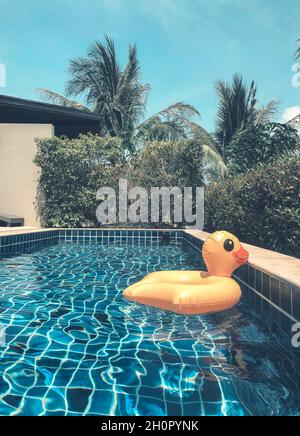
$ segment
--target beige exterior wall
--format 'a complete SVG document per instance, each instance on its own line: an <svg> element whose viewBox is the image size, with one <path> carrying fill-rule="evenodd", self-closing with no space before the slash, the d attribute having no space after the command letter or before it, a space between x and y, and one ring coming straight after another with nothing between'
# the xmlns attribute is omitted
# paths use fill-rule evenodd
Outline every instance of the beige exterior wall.
<svg viewBox="0 0 300 436"><path fill-rule="evenodd" d="M52 125L30 124L0 124L0 212L24 217L26 226L37 226L40 224L35 209L38 169L33 163L36 150L35 138L41 138L52 137L54 134L54 129Z"/></svg>

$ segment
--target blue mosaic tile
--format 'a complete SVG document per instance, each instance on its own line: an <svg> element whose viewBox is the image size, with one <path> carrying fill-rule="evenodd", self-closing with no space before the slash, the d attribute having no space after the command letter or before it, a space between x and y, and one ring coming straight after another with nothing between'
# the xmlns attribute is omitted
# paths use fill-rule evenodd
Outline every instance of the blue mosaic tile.
<svg viewBox="0 0 300 436"><path fill-rule="evenodd" d="M83 229L79 230L61 230L59 233L59 238L60 242L77 243L90 243L113 244L158 244L162 242L174 244L181 244L183 239L182 232L180 231L165 231L137 230L96 230Z"/></svg>
<svg viewBox="0 0 300 436"><path fill-rule="evenodd" d="M29 253L40 248L58 244L59 240L59 235L58 231L51 231L47 232L35 232L23 234L14 235L6 236L0 236L0 257L11 256L15 254L25 253Z"/></svg>
<svg viewBox="0 0 300 436"><path fill-rule="evenodd" d="M139 280L149 272L165 269L204 269L200 253L202 243L179 231L163 232L153 231L85 230L77 229L33 233L0 238L0 249L5 254L0 261L0 325L4 326L6 335L5 347L0 347L0 415L120 415L143 414L151 416L160 415L218 415L293 414L299 410L300 368L297 350L291 348L289 330L292 324L288 315L290 310L299 313L298 290L274 283L274 278L263 278L263 273L247 266L236 272L243 291L242 303L230 311L214 315L186 317L127 302L121 293L128 285ZM270 297L285 313L269 303L266 283L270 284ZM260 290L266 292L266 296L257 292L260 278L261 282Z"/></svg>

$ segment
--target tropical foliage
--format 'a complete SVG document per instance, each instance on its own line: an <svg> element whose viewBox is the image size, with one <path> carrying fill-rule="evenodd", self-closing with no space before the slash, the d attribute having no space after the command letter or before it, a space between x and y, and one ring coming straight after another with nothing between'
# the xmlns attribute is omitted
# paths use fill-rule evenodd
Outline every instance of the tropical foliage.
<svg viewBox="0 0 300 436"><path fill-rule="evenodd" d="M146 99L150 89L149 85L140 83L140 68L138 60L136 47L129 47L128 62L123 70L118 63L113 40L106 35L104 44L96 42L86 57L74 59L70 62L69 69L70 78L66 86L66 97L83 97L86 102L86 109L99 113L100 123L100 134L120 137L130 150L133 132L135 127L143 117L145 110ZM76 107L73 100L68 99L55 93L42 90L42 94L50 100L67 106Z"/></svg>
<svg viewBox="0 0 300 436"><path fill-rule="evenodd" d="M165 109L146 120L137 126L135 130L135 139L138 143L142 143L152 141L173 141L185 138L189 135L193 124L192 119L200 115L198 111L194 107L183 102L178 102L171 105Z"/></svg>
<svg viewBox="0 0 300 436"><path fill-rule="evenodd" d="M121 138L86 135L77 139L57 138L44 139L36 141L38 150L35 161L40 170L38 204L38 210L44 225L51 227L63 227L100 226L96 219L97 199L97 190L105 185L114 188L117 194L119 179L123 177L127 179L130 187L141 186L149 189L155 186L173 187L177 186L181 188L203 186L203 153L201 145L195 140L184 140L172 142L153 141L144 145L130 160L125 159L123 144Z"/></svg>
<svg viewBox="0 0 300 436"><path fill-rule="evenodd" d="M275 100L271 101L268 105L259 109L257 106L258 101L256 97L257 91L256 85L253 81L248 89L241 75L234 74L232 86L222 80L217 81L216 86L216 91L219 98L219 105L216 122L216 130L215 134L218 146L218 150L226 164L229 157L227 155L228 147L234 135L238 130L246 128L247 124L263 123L269 121L272 116L276 113L278 102Z"/></svg>
<svg viewBox="0 0 300 436"><path fill-rule="evenodd" d="M76 109L81 110L88 112L90 112L90 109L86 106L74 100L72 100L57 93L43 88L40 88L36 90L41 97L45 100L58 105L68 107L72 109Z"/></svg>
<svg viewBox="0 0 300 436"><path fill-rule="evenodd" d="M299 138L296 130L287 125L276 123L255 124L251 123L244 129L237 131L229 145L227 155L229 169L231 173L243 173L255 168L259 165L266 164L289 152L293 152L298 148Z"/></svg>
<svg viewBox="0 0 300 436"><path fill-rule="evenodd" d="M170 142L154 141L145 144L135 158L131 160L128 170L128 175L132 184L149 188L157 186L172 187L181 187L179 188L190 187L203 186L203 151L200 143L196 140L182 140Z"/></svg>
<svg viewBox="0 0 300 436"><path fill-rule="evenodd" d="M97 208L96 193L99 188L107 185L112 187L116 186L123 170L125 162L122 141L118 138L113 138L88 135L73 140L55 137L37 141L37 154L34 162L40 170L38 197L38 211L44 225L51 227L80 227L84 225L97 226L95 213Z"/></svg>
<svg viewBox="0 0 300 436"><path fill-rule="evenodd" d="M146 101L150 89L149 85L141 83L136 47L129 47L128 61L124 68L119 65L113 41L107 37L104 44L97 42L86 57L73 60L70 64L70 79L66 87L66 97L51 91L40 90L41 94L52 102L74 108L98 113L100 123L99 136L86 135L74 140L56 137L37 141L38 152L35 161L40 170L38 205L43 224L52 227L98 226L95 214L97 207L96 191L99 187L109 186L117 189L119 178L126 177L130 186L141 186L149 189L155 186L177 187L209 185L206 190L206 231L212 231L221 228L225 228L251 243L299 256L300 221L299 204L300 181L299 150L299 136L292 127L272 122L278 103L275 99L264 107L258 106L256 85L253 81L248 88L240 74L234 74L232 85L218 80L216 87L219 100L215 135L209 134L199 123L199 112L192 106L183 102L177 102L145 120ZM220 182L220 177L227 175L226 179ZM296 55L300 58L300 47ZM78 97L84 104L77 102Z"/></svg>
<svg viewBox="0 0 300 436"><path fill-rule="evenodd" d="M297 42L299 45L298 49L296 51L295 55L296 59L299 59L300 57L300 38Z"/></svg>
<svg viewBox="0 0 300 436"><path fill-rule="evenodd" d="M211 184L206 190L205 214L206 218L206 231L213 231L224 228L234 233L243 240L256 245L275 250L288 254L300 257L300 205L299 201L300 183L300 168L298 156L286 156L246 174L231 177L221 183Z"/></svg>
<svg viewBox="0 0 300 436"><path fill-rule="evenodd" d="M73 108L99 113L100 126L99 135L117 136L122 139L122 145L131 155L145 143L153 140L170 141L195 138L203 146L208 162L212 162L221 174L226 173L226 168L212 136L200 126L198 119L200 114L193 106L182 102L174 103L148 119L144 120L147 97L150 90L149 84L142 84L140 80L140 68L138 60L136 47L129 47L129 53L127 65L122 69L118 62L113 40L106 35L104 44L96 42L86 57L72 60L69 66L69 72L70 78L66 86L66 97L45 89L37 90L43 98L54 103ZM84 99L86 106L70 98L70 97Z"/></svg>
<svg viewBox="0 0 300 436"><path fill-rule="evenodd" d="M219 175L226 175L227 169L222 157L217 148L217 144L212 135L211 135L193 119L200 115L193 107L182 102L174 104L145 121L136 128L135 135L135 140L136 144L146 144L152 141L174 142L184 140L192 140L202 148L204 155L204 163L213 165Z"/></svg>
<svg viewBox="0 0 300 436"><path fill-rule="evenodd" d="M183 139L175 141L153 141L144 144L141 150L130 162L128 166L127 177L131 186L140 186L147 189L151 204L151 187L165 187L170 188L179 187L182 193L185 187L189 187L194 188L203 186L204 182L203 160L204 156L203 150L200 143L196 140L188 140ZM165 225L174 225L176 221L174 217L173 198L171 195L171 213L167 224L161 219L159 223L152 223L151 226L157 225L161 227ZM182 217L182 221L176 225L185 226L184 216ZM149 216L149 221L151 224L151 216Z"/></svg>

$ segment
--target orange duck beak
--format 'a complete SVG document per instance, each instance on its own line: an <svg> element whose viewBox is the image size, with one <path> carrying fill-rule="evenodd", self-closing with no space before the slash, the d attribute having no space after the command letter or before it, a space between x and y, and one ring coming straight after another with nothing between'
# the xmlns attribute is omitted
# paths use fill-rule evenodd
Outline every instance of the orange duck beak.
<svg viewBox="0 0 300 436"><path fill-rule="evenodd" d="M249 252L246 250L241 246L241 247L238 251L233 253L233 257L234 257L239 266L241 266L247 263L249 259Z"/></svg>

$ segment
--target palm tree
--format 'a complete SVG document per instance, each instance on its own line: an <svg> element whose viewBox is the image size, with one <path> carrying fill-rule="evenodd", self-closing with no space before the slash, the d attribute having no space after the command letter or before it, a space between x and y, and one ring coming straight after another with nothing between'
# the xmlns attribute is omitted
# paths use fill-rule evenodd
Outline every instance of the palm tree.
<svg viewBox="0 0 300 436"><path fill-rule="evenodd" d="M90 112L90 109L86 106L76 101L74 101L60 94L53 91L42 88L35 89L42 99L58 105L71 108L85 111Z"/></svg>
<svg viewBox="0 0 300 436"><path fill-rule="evenodd" d="M196 139L203 149L206 164L213 166L221 177L227 175L227 168L219 151L217 144L212 135L211 135L194 119L200 116L199 112L192 106L182 102L177 102L149 118L137 126L135 130L133 139L137 146L148 141L158 140L169 141L174 141L184 139Z"/></svg>
<svg viewBox="0 0 300 436"><path fill-rule="evenodd" d="M182 102L178 102L171 105L147 119L140 124L136 126L134 134L134 139L139 143L155 140L170 141L174 141L186 138L188 135L188 131L190 127L190 124L194 118L200 116L199 112L191 105Z"/></svg>
<svg viewBox="0 0 300 436"><path fill-rule="evenodd" d="M39 89L38 92L46 99L55 103L74 108L93 111L99 114L100 126L100 134L121 137L129 148L134 128L144 115L147 96L150 89L149 84L140 84L140 67L137 58L137 51L135 46L129 46L129 55L128 62L123 71L118 63L114 43L110 37L105 36L105 45L99 42L95 43L86 57L74 59L70 62L69 69L70 78L66 86L66 97L44 89ZM69 97L78 97L83 96L86 102L86 106L80 104L69 99Z"/></svg>
<svg viewBox="0 0 300 436"><path fill-rule="evenodd" d="M224 163L213 138L195 120L200 114L194 107L183 102L174 103L148 119L142 121L145 111L147 97L150 90L149 84L140 84L140 68L137 57L136 47L129 47L129 56L127 64L123 70L118 63L115 47L111 38L105 35L105 43L96 42L86 57L75 59L70 62L69 69L70 78L66 85L65 97L55 92L44 89L37 90L43 99L61 105L72 108L95 112L99 114L100 127L99 133L103 135L118 136L122 138L126 149L131 154L145 142L151 140L175 140L194 137L202 138L203 147L209 160L217 166L220 172L224 172ZM85 99L86 105L74 101L71 97Z"/></svg>
<svg viewBox="0 0 300 436"><path fill-rule="evenodd" d="M232 86L221 80L217 82L215 87L219 98L219 106L217 115L215 136L218 144L217 148L226 163L226 150L235 133L240 129L252 122L259 123L265 123L277 112L278 101L272 100L267 106L257 109L257 101L256 97L257 89L253 81L248 89L241 75L235 74L233 78Z"/></svg>

